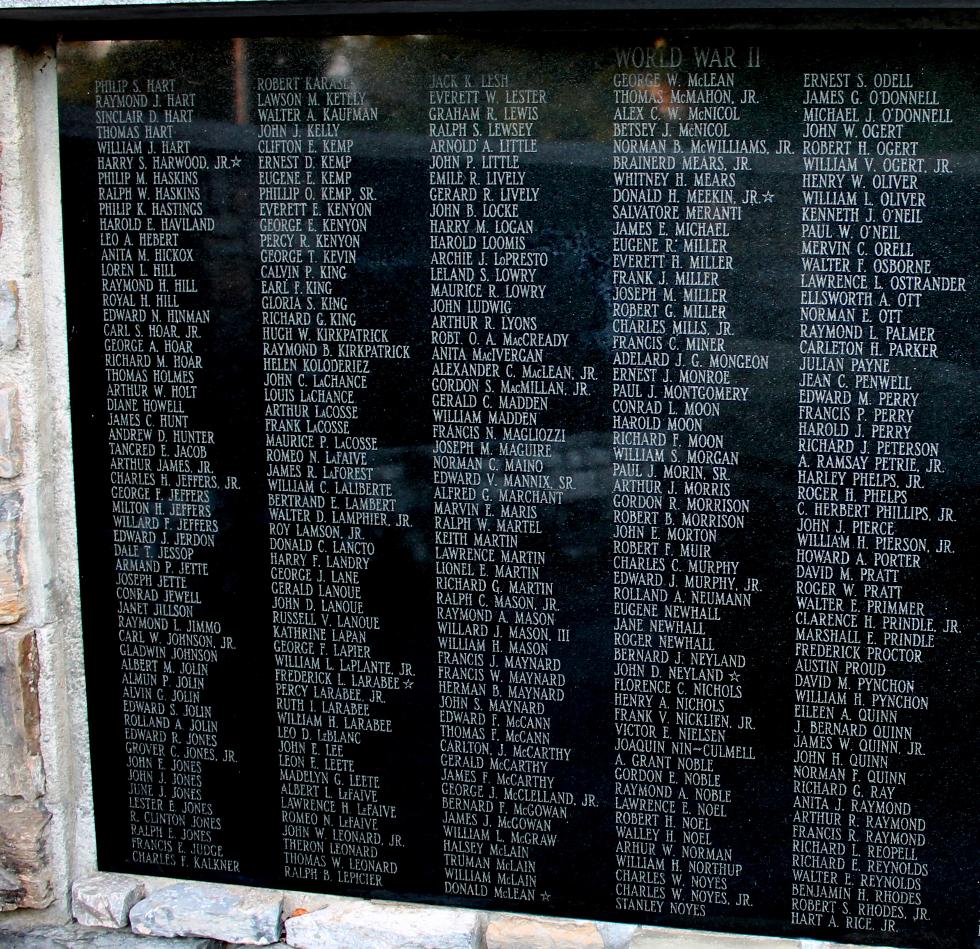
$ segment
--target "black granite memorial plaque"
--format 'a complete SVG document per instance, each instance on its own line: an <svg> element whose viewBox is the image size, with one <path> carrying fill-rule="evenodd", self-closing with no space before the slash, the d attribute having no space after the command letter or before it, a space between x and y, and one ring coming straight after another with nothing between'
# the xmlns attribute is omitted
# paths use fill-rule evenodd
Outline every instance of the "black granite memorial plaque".
<svg viewBox="0 0 980 949"><path fill-rule="evenodd" d="M99 862L104 869L548 914L906 946L973 946L977 937L976 710L978 91L973 31L715 30L604 19L579 32L472 33L64 43L60 55L62 175L82 594Z"/></svg>

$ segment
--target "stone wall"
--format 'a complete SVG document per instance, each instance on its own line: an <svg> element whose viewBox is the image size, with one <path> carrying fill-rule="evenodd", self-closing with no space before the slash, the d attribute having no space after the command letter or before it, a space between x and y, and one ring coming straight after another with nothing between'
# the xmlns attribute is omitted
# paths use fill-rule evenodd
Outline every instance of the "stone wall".
<svg viewBox="0 0 980 949"><path fill-rule="evenodd" d="M47 915L64 918L78 848L79 816L88 812L80 638L71 478L57 145L56 66L51 50L29 51L0 46L0 909L50 909Z"/></svg>

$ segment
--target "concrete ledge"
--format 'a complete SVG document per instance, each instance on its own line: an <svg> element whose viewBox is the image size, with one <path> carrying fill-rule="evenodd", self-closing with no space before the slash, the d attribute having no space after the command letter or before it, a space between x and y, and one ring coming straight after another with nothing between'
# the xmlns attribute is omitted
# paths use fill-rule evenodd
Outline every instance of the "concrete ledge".
<svg viewBox="0 0 980 949"><path fill-rule="evenodd" d="M654 927L643 927L633 937L629 944L629 949L801 949L800 940L784 938L699 931L691 931Z"/></svg>
<svg viewBox="0 0 980 949"><path fill-rule="evenodd" d="M483 917L476 911L433 906L337 899L321 909L292 917L286 921L286 944L297 949L349 949L362 946L374 949L480 949L483 933Z"/></svg>
<svg viewBox="0 0 980 949"><path fill-rule="evenodd" d="M248 900L241 904L242 894L264 896L274 904L282 900L281 893L207 884L183 883L158 889L154 895L162 897L162 905L174 906L172 890L223 891L229 895L224 903L207 902L200 893L184 895L199 907L196 926L207 934L143 935L130 930L76 925L29 925L21 916L15 925L0 926L0 946L12 949L225 949L234 944L272 945L272 949L432 949L854 949L853 945L825 941L676 929L502 913L490 913L432 905L391 903L311 894L311 902L320 907L308 912L301 909L285 921L286 941L265 944L252 941ZM243 917L235 918L235 910L229 908L237 900L243 907ZM120 884L134 879L119 875L103 875ZM217 905L220 911L209 917L204 907ZM175 916L168 925L171 931L177 929ZM890 949L881 945L862 949Z"/></svg>
<svg viewBox="0 0 980 949"><path fill-rule="evenodd" d="M605 949L602 937L594 922L570 919L535 917L515 915L497 915L490 918L485 935L486 949Z"/></svg>

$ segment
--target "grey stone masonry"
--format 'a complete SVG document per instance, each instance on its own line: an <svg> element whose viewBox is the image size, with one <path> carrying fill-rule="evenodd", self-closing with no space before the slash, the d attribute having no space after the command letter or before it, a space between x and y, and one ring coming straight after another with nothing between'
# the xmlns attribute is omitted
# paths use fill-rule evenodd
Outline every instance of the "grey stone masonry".
<svg viewBox="0 0 980 949"><path fill-rule="evenodd" d="M190 883L180 883L157 891L135 905L130 912L129 920L133 931L139 934L165 936L203 936L237 944L254 945L268 945L278 942L281 933L282 895L273 891Z"/></svg>
<svg viewBox="0 0 980 949"><path fill-rule="evenodd" d="M118 874L99 873L74 882L72 889L72 916L80 925L119 928L128 927L130 909L145 896L145 885L137 878Z"/></svg>
<svg viewBox="0 0 980 949"><path fill-rule="evenodd" d="M651 927L459 910L451 908L368 901L350 898L317 896L313 899L327 904L310 912L298 910L287 921L287 941L272 944L274 949L471 949L850 949L840 943L690 931ZM36 925L20 929L0 925L0 948L23 949L233 949L234 943L212 937L143 935L124 929L70 925ZM249 927L246 919L229 929L227 906L214 921L203 920L204 928L223 927L229 933ZM106 875L112 878L112 886L121 894L129 877ZM227 889L206 884L186 884L201 889ZM251 912L245 902L245 917Z"/></svg>
<svg viewBox="0 0 980 949"><path fill-rule="evenodd" d="M61 926L41 926L22 931L0 928L0 947L15 949L221 949L222 944L214 940L202 938L176 939L138 936L128 931L110 930L102 928L65 925Z"/></svg>
<svg viewBox="0 0 980 949"><path fill-rule="evenodd" d="M630 940L640 927L633 924L598 922L597 927L603 939L604 949L627 949Z"/></svg>

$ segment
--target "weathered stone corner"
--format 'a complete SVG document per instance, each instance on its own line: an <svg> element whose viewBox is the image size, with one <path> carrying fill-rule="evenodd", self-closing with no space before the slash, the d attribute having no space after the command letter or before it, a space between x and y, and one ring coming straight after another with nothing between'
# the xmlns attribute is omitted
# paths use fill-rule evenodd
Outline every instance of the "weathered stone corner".
<svg viewBox="0 0 980 949"><path fill-rule="evenodd" d="M192 883L180 883L157 891L136 904L129 913L129 920L133 933L166 937L199 936L237 944L265 946L278 942L282 929L281 921L283 898L281 893L237 887Z"/></svg>
<svg viewBox="0 0 980 949"><path fill-rule="evenodd" d="M634 924L604 922L600 921L596 924L603 941L604 949L628 949L631 938L639 931L640 927Z"/></svg>
<svg viewBox="0 0 980 949"><path fill-rule="evenodd" d="M129 913L133 906L144 898L146 888L139 879L119 874L97 873L75 882L72 888L72 916L82 926L123 928L129 925Z"/></svg>

